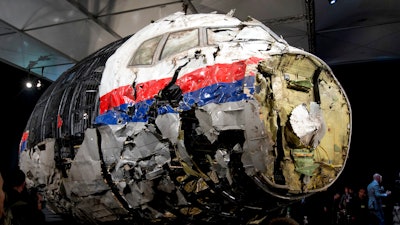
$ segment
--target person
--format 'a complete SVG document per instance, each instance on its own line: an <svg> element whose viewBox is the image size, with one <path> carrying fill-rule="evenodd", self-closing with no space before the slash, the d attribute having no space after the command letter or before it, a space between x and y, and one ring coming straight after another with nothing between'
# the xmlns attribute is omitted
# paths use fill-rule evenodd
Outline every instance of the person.
<svg viewBox="0 0 400 225"><path fill-rule="evenodd" d="M4 213L5 213L4 210L5 194L3 188L4 181L2 175L0 171L0 224L3 224L4 216L5 216Z"/></svg>
<svg viewBox="0 0 400 225"><path fill-rule="evenodd" d="M295 220L293 218L287 217L275 217L277 218L272 218L268 224L269 225L299 225L299 223Z"/></svg>
<svg viewBox="0 0 400 225"><path fill-rule="evenodd" d="M397 176L394 181L394 189L392 195L393 195L394 203L399 203L400 205L400 171L398 171Z"/></svg>
<svg viewBox="0 0 400 225"><path fill-rule="evenodd" d="M341 196L340 202L339 205L340 211L343 218L345 221L346 219L349 224L349 221L353 215L353 205L354 193L353 188L347 185L344 188L344 192Z"/></svg>
<svg viewBox="0 0 400 225"><path fill-rule="evenodd" d="M371 183L367 185L368 197L368 208L372 215L374 215L376 220L376 223L380 225L385 225L385 218L382 203L383 198L384 198L390 195L392 191L387 190L385 192L381 186L382 180L382 176L378 173L373 174L373 179Z"/></svg>
<svg viewBox="0 0 400 225"><path fill-rule="evenodd" d="M363 186L358 189L357 195L355 195L353 202L353 213L352 224L357 225L366 225L368 224L370 220L370 216L368 208L368 199L366 190Z"/></svg>
<svg viewBox="0 0 400 225"><path fill-rule="evenodd" d="M395 204L392 211L393 221L392 219L393 225L400 225L400 208L399 203L395 203Z"/></svg>
<svg viewBox="0 0 400 225"><path fill-rule="evenodd" d="M341 220L340 215L340 207L341 193L338 191L337 191L333 193L332 199L331 201L327 201L323 208L324 215L326 215L325 220L325 224L339 224Z"/></svg>
<svg viewBox="0 0 400 225"><path fill-rule="evenodd" d="M45 224L45 216L41 209L41 203L36 192L33 194L27 189L26 184L26 175L20 168L16 169L5 183L7 184L5 189L6 199L4 203L4 208L11 210L12 216L12 225Z"/></svg>

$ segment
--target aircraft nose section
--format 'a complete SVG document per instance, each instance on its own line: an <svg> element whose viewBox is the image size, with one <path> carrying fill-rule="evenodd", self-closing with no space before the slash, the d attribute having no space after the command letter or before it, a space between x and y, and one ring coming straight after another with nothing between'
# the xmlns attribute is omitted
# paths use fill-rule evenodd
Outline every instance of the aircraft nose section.
<svg viewBox="0 0 400 225"><path fill-rule="evenodd" d="M296 54L285 54L260 62L256 79L254 98L258 101L259 108L253 119L259 119L264 126L264 144L257 146L263 146L259 150L249 147L242 159L244 163L249 165L246 173L252 175L257 184L264 190L280 198L300 198L311 193L326 190L339 176L344 168L348 154L351 137L351 108L347 98L342 88L328 67L315 57L311 55L303 56ZM254 163L261 158L252 156L254 151L262 152L265 168L252 166L262 163Z"/></svg>

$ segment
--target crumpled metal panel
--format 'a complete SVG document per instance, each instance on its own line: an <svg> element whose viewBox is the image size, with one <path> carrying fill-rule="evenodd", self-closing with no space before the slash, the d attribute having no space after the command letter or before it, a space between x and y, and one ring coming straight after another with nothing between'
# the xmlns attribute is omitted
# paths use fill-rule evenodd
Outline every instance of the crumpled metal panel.
<svg viewBox="0 0 400 225"><path fill-rule="evenodd" d="M169 113L171 114L168 114L158 115L155 121L155 123L163 136L163 138L165 138L169 140L174 144L176 144L178 140L179 133L180 127L180 119L179 114Z"/></svg>
<svg viewBox="0 0 400 225"><path fill-rule="evenodd" d="M104 178L102 176L101 163L99 153L97 146L96 130L91 129L87 129L85 135L86 137L83 142L74 158L71 162L70 169L68 177L64 181L64 187L69 198L77 198L85 196L94 195L104 192L110 189L108 185L104 182Z"/></svg>
<svg viewBox="0 0 400 225"><path fill-rule="evenodd" d="M20 161L29 163L21 163L21 168L27 173L30 183L40 187L45 186L44 193L48 200L47 207L57 213L72 213L77 215L81 218L81 222L98 221L114 221L122 215L126 215L127 211L115 197L102 175L101 163L98 149L97 148L97 137L95 129L86 129L85 138L74 159L65 159L64 163L68 165L68 172L61 169L54 159L55 147L53 139L46 140L46 145L45 150L36 149L32 149L32 152L26 151L22 151ZM67 177L65 177L64 173L68 173ZM53 199L60 199L54 202ZM67 197L68 201L64 198Z"/></svg>
<svg viewBox="0 0 400 225"><path fill-rule="evenodd" d="M266 135L264 125L261 121L259 115L259 108L257 103L253 102L249 102L246 105L243 119L245 120L244 136L246 140L243 144L243 159L249 160L247 165L243 162L245 170L248 175L252 176L259 172L263 173L266 172L267 167L266 167L268 160L268 156L274 148L268 142L268 136Z"/></svg>
<svg viewBox="0 0 400 225"><path fill-rule="evenodd" d="M120 152L126 142L130 142L131 140L126 141L126 136L134 135L140 132L144 127L144 123L134 123L136 124L131 123L131 124L122 125L108 126L100 127L98 128L102 136L101 140L102 142L102 149L107 153L103 155L103 161L108 165L115 164L119 160L120 156Z"/></svg>

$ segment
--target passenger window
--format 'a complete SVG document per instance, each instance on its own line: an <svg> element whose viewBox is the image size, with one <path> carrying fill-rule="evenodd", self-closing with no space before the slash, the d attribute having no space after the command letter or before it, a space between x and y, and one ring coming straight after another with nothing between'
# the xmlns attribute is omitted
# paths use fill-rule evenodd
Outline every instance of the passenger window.
<svg viewBox="0 0 400 225"><path fill-rule="evenodd" d="M198 29L193 29L195 30L188 30L172 33L169 36L165 44L164 48L160 57L160 59L163 59L170 56L184 51L190 49L199 45L199 40Z"/></svg>
<svg viewBox="0 0 400 225"><path fill-rule="evenodd" d="M138 65L148 65L152 64L154 54L158 45L159 41L161 40L162 36L158 36L158 37L153 38L146 41L142 43L135 53L129 65L131 66Z"/></svg>

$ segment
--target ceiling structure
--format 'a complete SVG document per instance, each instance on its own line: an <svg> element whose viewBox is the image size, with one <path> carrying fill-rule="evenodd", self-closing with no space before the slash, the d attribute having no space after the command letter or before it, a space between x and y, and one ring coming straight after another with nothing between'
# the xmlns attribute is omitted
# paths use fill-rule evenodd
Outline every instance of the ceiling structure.
<svg viewBox="0 0 400 225"><path fill-rule="evenodd" d="M153 21L178 11L185 11L189 14L214 12L225 13L235 10L234 16L242 20L250 16L262 22L276 33L284 38L290 45L304 49L316 55L330 65L347 64L351 63L392 59L400 59L400 0L339 0L331 6L327 0L179 0L38 0L0 0L0 62L12 65L34 75L54 81L65 71L84 58L110 43L132 34Z"/></svg>

